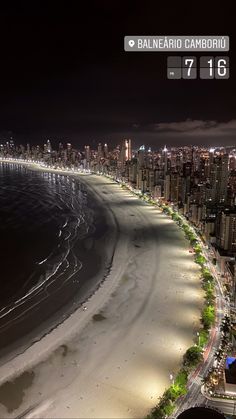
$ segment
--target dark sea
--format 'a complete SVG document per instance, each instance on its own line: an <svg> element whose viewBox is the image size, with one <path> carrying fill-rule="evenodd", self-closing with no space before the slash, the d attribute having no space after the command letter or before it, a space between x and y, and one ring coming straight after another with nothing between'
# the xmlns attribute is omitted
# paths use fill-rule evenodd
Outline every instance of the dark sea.
<svg viewBox="0 0 236 419"><path fill-rule="evenodd" d="M91 279L101 271L102 263L102 256L98 251L98 241L105 233L107 228L104 214L89 192L84 184L70 176L31 170L20 165L4 163L0 163L0 314L0 349L36 328L45 321L52 317L66 305L71 306L79 301L83 302L83 297L89 293L95 285Z"/></svg>

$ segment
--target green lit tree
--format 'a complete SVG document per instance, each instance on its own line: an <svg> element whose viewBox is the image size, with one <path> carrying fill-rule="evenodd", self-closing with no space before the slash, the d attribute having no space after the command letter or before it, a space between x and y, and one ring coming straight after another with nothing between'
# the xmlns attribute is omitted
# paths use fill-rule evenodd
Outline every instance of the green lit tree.
<svg viewBox="0 0 236 419"><path fill-rule="evenodd" d="M212 325L214 323L215 315L215 310L213 305L207 305L209 306L205 306L202 311L202 316L201 320L204 327L204 328L208 330Z"/></svg>
<svg viewBox="0 0 236 419"><path fill-rule="evenodd" d="M193 346L189 348L188 349L184 355L184 366L185 366L189 368L195 367L203 358L202 356L202 352L201 348L198 347L200 346Z"/></svg>

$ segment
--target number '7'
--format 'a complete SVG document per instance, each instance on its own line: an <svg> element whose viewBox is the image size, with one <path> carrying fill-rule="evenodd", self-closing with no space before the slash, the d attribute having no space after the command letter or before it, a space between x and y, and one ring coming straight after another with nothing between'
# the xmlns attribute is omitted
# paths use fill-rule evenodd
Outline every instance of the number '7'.
<svg viewBox="0 0 236 419"><path fill-rule="evenodd" d="M194 62L194 59L185 59L185 65L186 65L188 66L187 75L190 76L192 66Z"/></svg>

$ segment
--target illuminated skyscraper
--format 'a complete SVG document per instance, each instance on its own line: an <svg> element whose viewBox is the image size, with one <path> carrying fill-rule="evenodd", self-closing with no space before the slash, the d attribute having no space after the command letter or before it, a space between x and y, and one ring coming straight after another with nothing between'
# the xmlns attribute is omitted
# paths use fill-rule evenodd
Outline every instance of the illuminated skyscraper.
<svg viewBox="0 0 236 419"><path fill-rule="evenodd" d="M27 152L28 157L30 154L30 145L31 144L27 143L27 148L26 146ZM8 143L7 142L7 144L8 144Z"/></svg>
<svg viewBox="0 0 236 419"><path fill-rule="evenodd" d="M122 142L121 152L121 156L120 159L122 163L125 163L126 161L130 161L132 157L131 142L131 140L124 139Z"/></svg>
<svg viewBox="0 0 236 419"><path fill-rule="evenodd" d="M235 252L236 250L236 213L234 212L222 212L220 222L220 227L219 246L223 249L228 251Z"/></svg>
<svg viewBox="0 0 236 419"><path fill-rule="evenodd" d="M163 167L164 174L166 174L168 170L168 154L167 156L168 150L166 146L165 145L162 151L161 162L162 169Z"/></svg>
<svg viewBox="0 0 236 419"><path fill-rule="evenodd" d="M211 162L210 173L210 181L212 188L212 199L213 201L218 203L222 203L226 202L227 194L227 190L229 170L228 168L229 158L228 154L223 154L225 155L215 157L212 163Z"/></svg>
<svg viewBox="0 0 236 419"><path fill-rule="evenodd" d="M173 202L179 202L180 198L180 177L178 173L176 171L175 173L171 173L170 182L170 200Z"/></svg>
<svg viewBox="0 0 236 419"><path fill-rule="evenodd" d="M91 146L87 145L85 147L85 158L87 162L90 161L91 156L90 147Z"/></svg>
<svg viewBox="0 0 236 419"><path fill-rule="evenodd" d="M170 199L171 183L171 179L170 174L167 174L164 181L164 199L167 201L171 200Z"/></svg>
<svg viewBox="0 0 236 419"><path fill-rule="evenodd" d="M47 140L47 152L50 153L51 153L52 149L50 141L51 140Z"/></svg>
<svg viewBox="0 0 236 419"><path fill-rule="evenodd" d="M141 168L142 167L144 167L145 163L145 146L143 145L139 148L138 152L138 156L137 158L138 162L138 166Z"/></svg>
<svg viewBox="0 0 236 419"><path fill-rule="evenodd" d="M100 159L104 157L102 146L102 145L100 142L98 145L98 159Z"/></svg>
<svg viewBox="0 0 236 419"><path fill-rule="evenodd" d="M70 153L72 149L72 147L71 143L67 143L67 149L68 153Z"/></svg>
<svg viewBox="0 0 236 419"><path fill-rule="evenodd" d="M105 142L104 147L104 157L107 158L108 158L108 146Z"/></svg>

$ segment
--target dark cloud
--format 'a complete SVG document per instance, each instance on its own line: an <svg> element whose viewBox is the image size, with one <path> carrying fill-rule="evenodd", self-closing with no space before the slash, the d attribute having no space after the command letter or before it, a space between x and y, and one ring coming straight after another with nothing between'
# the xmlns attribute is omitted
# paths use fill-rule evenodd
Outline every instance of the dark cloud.
<svg viewBox="0 0 236 419"><path fill-rule="evenodd" d="M184 121L162 122L145 125L133 124L131 128L123 131L125 137L131 138L135 147L139 147L143 143L150 146L154 149L161 147L166 144L170 146L196 145L211 146L231 146L236 144L236 119L225 122L220 122L212 120L194 120L188 119ZM115 141L118 141L121 134L114 133L109 137Z"/></svg>
<svg viewBox="0 0 236 419"><path fill-rule="evenodd" d="M175 136L180 135L195 136L200 137L219 136L223 136L225 137L235 135L236 140L236 120L231 120L227 122L219 122L212 120L194 120L188 119L185 121L162 123L150 124L150 131L156 131L154 132L165 134L169 136L171 135Z"/></svg>

